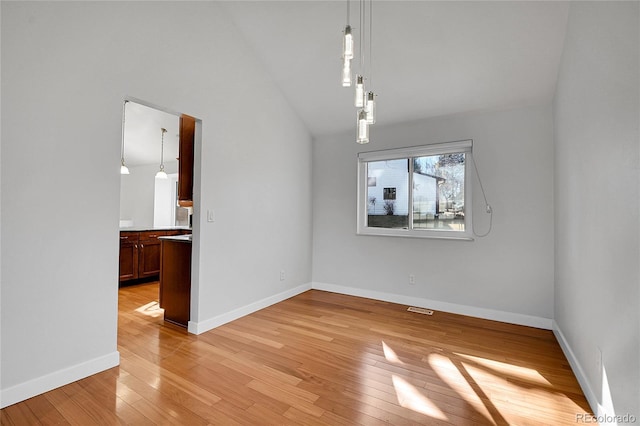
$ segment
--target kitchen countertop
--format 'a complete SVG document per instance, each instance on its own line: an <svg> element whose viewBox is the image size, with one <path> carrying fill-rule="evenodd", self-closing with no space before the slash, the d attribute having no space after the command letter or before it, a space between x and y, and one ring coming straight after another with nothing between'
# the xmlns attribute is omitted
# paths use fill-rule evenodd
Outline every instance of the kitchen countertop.
<svg viewBox="0 0 640 426"><path fill-rule="evenodd" d="M160 240L164 240L178 242L182 242L191 243L192 241L192 234L186 234L188 235L167 236L162 236L157 238Z"/></svg>
<svg viewBox="0 0 640 426"><path fill-rule="evenodd" d="M132 232L155 231L160 231L181 230L186 230L191 231L191 228L182 226L164 227L154 227L121 227L119 232Z"/></svg>

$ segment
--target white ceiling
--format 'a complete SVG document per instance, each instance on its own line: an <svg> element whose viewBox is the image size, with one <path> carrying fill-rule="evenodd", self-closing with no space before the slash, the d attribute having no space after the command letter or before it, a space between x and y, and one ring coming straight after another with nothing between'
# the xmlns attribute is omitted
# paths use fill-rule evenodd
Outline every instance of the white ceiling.
<svg viewBox="0 0 640 426"><path fill-rule="evenodd" d="M564 41L568 11L568 2L525 1L390 1L374 0L373 4L372 51L372 80L369 88L377 93L377 126L432 117L550 102L554 93ZM355 129L355 113L352 88L344 88L340 85L342 34L346 20L347 1L263 1L221 2L278 87L314 136ZM159 164L161 127L165 127L165 162L173 161L178 155L179 117L130 101L127 105L125 133L125 161L128 166ZM351 0L351 24L358 44L358 1Z"/></svg>
<svg viewBox="0 0 640 426"><path fill-rule="evenodd" d="M179 136L179 118L180 117L130 101L126 105L124 141L125 145L124 156L126 165L130 167L153 164L160 164L162 138L161 128L168 130L164 135L164 163L175 162L178 156Z"/></svg>
<svg viewBox="0 0 640 426"><path fill-rule="evenodd" d="M377 94L377 120L380 125L472 111L513 107L550 102L553 97L564 40L568 11L568 2L474 1L470 2L382 1L374 0L373 4L372 51L372 88ZM346 1L239 1L222 3L286 97L313 135L329 134L354 128L356 111L352 104L352 89L340 86L342 34L346 20ZM351 3L351 23L358 43L358 0Z"/></svg>

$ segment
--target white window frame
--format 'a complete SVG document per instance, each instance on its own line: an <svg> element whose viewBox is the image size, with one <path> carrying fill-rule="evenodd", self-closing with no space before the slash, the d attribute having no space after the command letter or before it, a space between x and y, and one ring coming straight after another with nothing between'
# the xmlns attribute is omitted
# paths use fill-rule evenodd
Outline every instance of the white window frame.
<svg viewBox="0 0 640 426"><path fill-rule="evenodd" d="M473 241L472 221L472 204L471 159L473 143L472 139L459 141L432 144L412 147L358 153L357 212L357 235L393 236L400 237L449 239ZM464 198L465 212L464 231L459 231L436 229L412 229L413 191L413 161L409 161L408 184L408 228L383 228L367 226L368 214L367 206L368 182L367 163L369 162L401 159L446 154L465 153L465 191Z"/></svg>

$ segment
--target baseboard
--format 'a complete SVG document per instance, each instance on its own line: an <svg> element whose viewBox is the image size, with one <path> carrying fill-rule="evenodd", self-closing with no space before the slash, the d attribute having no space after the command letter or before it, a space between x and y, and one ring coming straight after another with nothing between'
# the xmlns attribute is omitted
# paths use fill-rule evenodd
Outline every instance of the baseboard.
<svg viewBox="0 0 640 426"><path fill-rule="evenodd" d="M550 330L552 327L552 319L514 313L462 305L415 297L375 291L364 289L317 282L312 282L312 288L314 289L361 297L394 303L425 308L480 318Z"/></svg>
<svg viewBox="0 0 640 426"><path fill-rule="evenodd" d="M598 400L582 367L561 330L558 324L553 320L553 332L562 350L570 365L573 372L576 377L581 388L594 414L598 416L605 414L602 406L598 402Z"/></svg>
<svg viewBox="0 0 640 426"><path fill-rule="evenodd" d="M118 351L93 359L25 382L6 389L2 389L0 395L0 408L4 408L8 406L68 384L119 365L120 361L120 356Z"/></svg>
<svg viewBox="0 0 640 426"><path fill-rule="evenodd" d="M188 331L193 334L200 334L247 315L287 299L311 289L311 284L307 283L252 303L248 305L235 309L231 311L200 322L189 321L188 326Z"/></svg>

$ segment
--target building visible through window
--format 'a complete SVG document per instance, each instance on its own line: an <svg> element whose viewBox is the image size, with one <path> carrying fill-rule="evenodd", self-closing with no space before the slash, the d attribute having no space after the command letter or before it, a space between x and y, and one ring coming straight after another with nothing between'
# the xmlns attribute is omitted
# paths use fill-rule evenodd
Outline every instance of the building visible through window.
<svg viewBox="0 0 640 426"><path fill-rule="evenodd" d="M396 235L422 237L470 238L470 211L464 207L469 205L470 193L464 189L468 187L467 156L471 154L471 141L465 141L359 154L359 168L360 196L358 214L358 234Z"/></svg>

